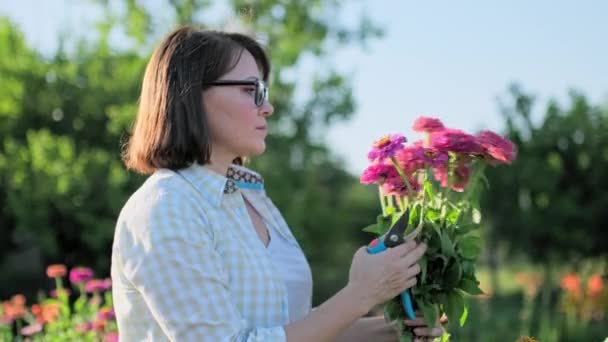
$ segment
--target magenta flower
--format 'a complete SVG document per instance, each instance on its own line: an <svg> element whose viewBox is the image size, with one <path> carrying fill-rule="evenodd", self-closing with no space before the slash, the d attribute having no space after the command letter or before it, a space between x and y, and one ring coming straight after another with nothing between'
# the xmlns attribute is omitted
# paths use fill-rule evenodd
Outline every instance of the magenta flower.
<svg viewBox="0 0 608 342"><path fill-rule="evenodd" d="M104 342L118 342L119 340L119 338L118 333L114 332L112 332L104 334L103 339Z"/></svg>
<svg viewBox="0 0 608 342"><path fill-rule="evenodd" d="M398 176L399 177L394 177L388 178L382 186L382 191L386 194L390 194L402 196L409 196L409 191L407 186L403 180L403 178ZM414 177L409 177L408 180L413 192L416 193L420 191L421 187L416 178Z"/></svg>
<svg viewBox="0 0 608 342"><path fill-rule="evenodd" d="M380 164L373 164L367 167L364 171L360 177L360 182L363 184L383 184L386 179L392 177L398 177L399 175L395 167L391 164L386 164L382 163Z"/></svg>
<svg viewBox="0 0 608 342"><path fill-rule="evenodd" d="M425 150L423 147L414 145L415 146L406 146L401 149L396 153L395 157L399 164L406 174L411 174L418 170L425 168L426 159L425 154Z"/></svg>
<svg viewBox="0 0 608 342"><path fill-rule="evenodd" d="M431 133L439 130L444 129L444 125L439 119L422 116L415 120L413 127L414 132L426 132Z"/></svg>
<svg viewBox="0 0 608 342"><path fill-rule="evenodd" d="M399 164L407 174L412 174L417 171L426 168L427 166L434 167L439 167L446 164L449 159L447 152L442 151L432 148L424 148L421 143L417 142L412 146L407 146L398 151L395 156Z"/></svg>
<svg viewBox="0 0 608 342"><path fill-rule="evenodd" d="M465 163L461 163L454 169L453 173L452 184L451 189L457 192L463 192L467 185L469 180L471 171L469 166ZM436 179L443 187L447 187L449 179L448 178L447 166L443 166L434 168L433 172Z"/></svg>
<svg viewBox="0 0 608 342"><path fill-rule="evenodd" d="M76 332L83 333L90 331L93 329L93 325L91 322L87 322L78 325L74 328Z"/></svg>
<svg viewBox="0 0 608 342"><path fill-rule="evenodd" d="M116 318L115 312L113 309L103 308L97 313L97 318L100 320L112 320Z"/></svg>
<svg viewBox="0 0 608 342"><path fill-rule="evenodd" d="M102 280L96 279L92 279L88 281L87 280L85 287L86 293L102 292L106 290L106 285L104 281Z"/></svg>
<svg viewBox="0 0 608 342"><path fill-rule="evenodd" d="M403 135L397 134L388 135L375 142L373 148L368 154L368 159L373 162L378 160L382 162L385 158L389 158L394 156L396 152L400 149L407 140Z"/></svg>
<svg viewBox="0 0 608 342"><path fill-rule="evenodd" d="M24 336L31 336L40 332L43 330L43 326L39 323L35 323L21 328L20 333Z"/></svg>
<svg viewBox="0 0 608 342"><path fill-rule="evenodd" d="M107 291L111 289L112 287L112 282L111 278L107 278L103 280L103 284L104 288L103 291Z"/></svg>
<svg viewBox="0 0 608 342"><path fill-rule="evenodd" d="M482 147L484 156L489 159L491 163L497 163L510 164L516 157L516 149L514 144L509 140L491 131L483 131L478 133L476 137L478 144Z"/></svg>
<svg viewBox="0 0 608 342"><path fill-rule="evenodd" d="M482 149L477 142L475 137L460 130L447 128L442 130L433 132L430 137L430 147L435 150L446 152L448 151L466 154L473 154L480 153Z"/></svg>
<svg viewBox="0 0 608 342"><path fill-rule="evenodd" d="M85 283L92 279L93 277L93 272L90 268L82 267L76 267L71 270L69 275L69 279L71 283L76 284L80 284Z"/></svg>

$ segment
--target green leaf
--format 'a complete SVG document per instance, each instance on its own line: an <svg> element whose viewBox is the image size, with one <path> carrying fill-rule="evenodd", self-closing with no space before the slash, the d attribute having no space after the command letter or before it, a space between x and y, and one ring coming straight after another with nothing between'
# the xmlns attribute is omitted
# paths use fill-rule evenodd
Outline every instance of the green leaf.
<svg viewBox="0 0 608 342"><path fill-rule="evenodd" d="M420 275L420 285L425 284L427 272L428 263L428 259L426 255L424 255L419 259L418 263L419 265L421 270Z"/></svg>
<svg viewBox="0 0 608 342"><path fill-rule="evenodd" d="M437 315L437 309L435 304L429 303L425 301L418 301L417 303L421 309L424 317L425 324L429 327L434 327L436 323Z"/></svg>
<svg viewBox="0 0 608 342"><path fill-rule="evenodd" d="M458 221L460 214L460 210L457 208L453 208L448 214L446 218L448 224L455 225Z"/></svg>
<svg viewBox="0 0 608 342"><path fill-rule="evenodd" d="M413 342L413 338L411 334L412 333L407 332L400 336L399 337L399 342Z"/></svg>
<svg viewBox="0 0 608 342"><path fill-rule="evenodd" d="M377 216L377 220L378 230L380 234L384 234L390 228L392 220L392 216L384 216L381 214Z"/></svg>
<svg viewBox="0 0 608 342"><path fill-rule="evenodd" d="M384 314L387 321L391 322L398 319L402 316L403 310L402 305L399 301L393 300L391 300L384 304Z"/></svg>
<svg viewBox="0 0 608 342"><path fill-rule="evenodd" d="M479 228L481 226L478 224L472 223L468 223L466 224L462 224L457 226L456 231L458 235L464 235L474 230Z"/></svg>
<svg viewBox="0 0 608 342"><path fill-rule="evenodd" d="M371 233L376 234L379 236L382 234L382 228L376 223L377 224L373 224L369 225L362 229L362 231Z"/></svg>
<svg viewBox="0 0 608 342"><path fill-rule="evenodd" d="M479 288L479 284L477 281L469 279L470 278L462 278L459 283L457 287L468 293L472 295L476 295L483 294L483 291Z"/></svg>
<svg viewBox="0 0 608 342"><path fill-rule="evenodd" d="M459 245L460 254L465 258L475 260L479 255L481 251L481 247L482 241L478 236L473 235L469 235L462 238L458 245Z"/></svg>
<svg viewBox="0 0 608 342"><path fill-rule="evenodd" d="M475 271L475 263L469 260L465 259L461 261L462 271L463 269L463 276L465 276L474 277Z"/></svg>
<svg viewBox="0 0 608 342"><path fill-rule="evenodd" d="M451 290L447 295L447 304L445 308L448 318L449 322L456 322L456 320L460 318L465 308L464 298L460 292L456 290Z"/></svg>
<svg viewBox="0 0 608 342"><path fill-rule="evenodd" d="M460 326L463 327L466 322L468 315L468 309L466 305L465 304L463 312L459 320Z"/></svg>
<svg viewBox="0 0 608 342"><path fill-rule="evenodd" d="M450 238L447 233L445 233L440 235L441 241L441 250L444 255L447 256L451 257L452 256L456 256L454 249L454 245L450 239Z"/></svg>
<svg viewBox="0 0 608 342"><path fill-rule="evenodd" d="M441 213L439 210L431 209L427 209L425 215L427 219L431 221L438 222L441 220Z"/></svg>
<svg viewBox="0 0 608 342"><path fill-rule="evenodd" d="M441 335L441 339L440 342L449 342L450 336L451 336L448 332L444 332L442 336Z"/></svg>
<svg viewBox="0 0 608 342"><path fill-rule="evenodd" d="M448 267L443 275L443 288L449 288L456 287L461 282L462 276L462 269L458 260L452 259L449 264Z"/></svg>
<svg viewBox="0 0 608 342"><path fill-rule="evenodd" d="M433 185L430 181L426 180L424 182L424 190L426 193L427 198L430 202L431 201L436 197L435 192L433 186Z"/></svg>

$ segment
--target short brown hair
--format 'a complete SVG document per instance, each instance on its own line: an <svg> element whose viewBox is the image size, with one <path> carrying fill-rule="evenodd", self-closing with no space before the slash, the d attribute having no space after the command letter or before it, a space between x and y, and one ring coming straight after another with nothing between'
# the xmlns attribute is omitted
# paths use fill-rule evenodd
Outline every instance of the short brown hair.
<svg viewBox="0 0 608 342"><path fill-rule="evenodd" d="M132 133L124 147L122 157L127 167L141 173L148 174L160 168L177 169L185 168L195 162L202 165L209 162L211 150L207 120L203 111L202 92L205 88L205 84L215 81L235 67L243 51L247 50L254 57L261 71L264 81L268 81L270 70L269 60L262 46L255 39L243 34L199 29L189 26L179 28L166 36L155 50L145 70L137 115Z"/></svg>

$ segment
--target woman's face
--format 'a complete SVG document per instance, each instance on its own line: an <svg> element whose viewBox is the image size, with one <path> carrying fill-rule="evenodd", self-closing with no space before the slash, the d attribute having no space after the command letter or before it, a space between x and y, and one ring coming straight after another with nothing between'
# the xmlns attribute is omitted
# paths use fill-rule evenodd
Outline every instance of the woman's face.
<svg viewBox="0 0 608 342"><path fill-rule="evenodd" d="M212 153L212 158L231 161L238 156L244 157L262 154L265 149L265 140L267 133L267 125L266 118L272 114L274 109L267 100L259 108L255 105L255 85L231 85L229 86L212 86L203 92L204 111L209 125ZM230 71L221 77L218 81L231 80L243 81L248 80L263 79L255 59L248 51L244 50L236 66Z"/></svg>

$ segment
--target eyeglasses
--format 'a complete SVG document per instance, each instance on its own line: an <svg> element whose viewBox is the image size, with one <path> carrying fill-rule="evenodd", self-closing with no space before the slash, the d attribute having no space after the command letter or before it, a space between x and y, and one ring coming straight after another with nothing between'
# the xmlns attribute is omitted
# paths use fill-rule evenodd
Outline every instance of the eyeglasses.
<svg viewBox="0 0 608 342"><path fill-rule="evenodd" d="M258 108L262 106L264 102L268 97L268 88L263 80L257 79L253 80L219 80L214 82L206 83L206 85L213 86L255 86L254 97L255 104Z"/></svg>

